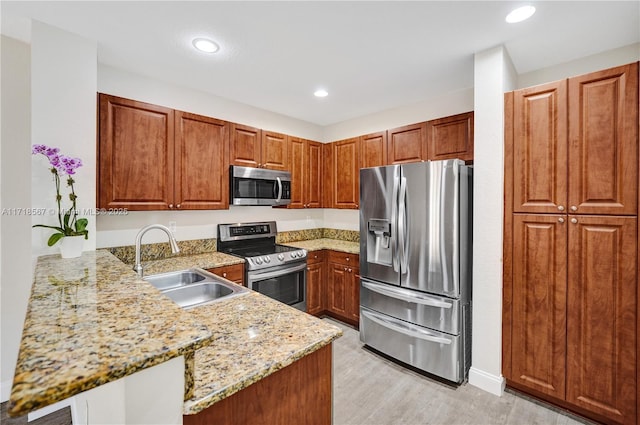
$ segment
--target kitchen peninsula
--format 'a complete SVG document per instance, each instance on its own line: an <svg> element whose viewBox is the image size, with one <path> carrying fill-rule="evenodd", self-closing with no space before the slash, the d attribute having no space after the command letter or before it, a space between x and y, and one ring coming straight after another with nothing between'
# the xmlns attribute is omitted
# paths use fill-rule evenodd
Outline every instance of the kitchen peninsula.
<svg viewBox="0 0 640 425"><path fill-rule="evenodd" d="M18 416L181 356L184 357L184 398L183 411L185 423L195 423L221 400L239 398L245 390L280 377L288 379L293 376L300 378L296 385L306 386L305 374L323 373L322 379L313 380L327 393L316 399L324 402L323 417L331 421L331 342L342 334L334 326L254 292L189 310L183 310L149 284L139 279L130 268L107 251L84 252L80 258L63 260L57 254L38 258L11 395L9 413ZM191 262L190 267L216 267L237 262L237 258L213 252L210 256L179 257L172 267L183 268L184 261ZM171 267L172 259L166 259L155 272ZM317 389L307 389L307 397ZM305 365L309 370L296 370ZM260 401L252 400L256 407Z"/></svg>

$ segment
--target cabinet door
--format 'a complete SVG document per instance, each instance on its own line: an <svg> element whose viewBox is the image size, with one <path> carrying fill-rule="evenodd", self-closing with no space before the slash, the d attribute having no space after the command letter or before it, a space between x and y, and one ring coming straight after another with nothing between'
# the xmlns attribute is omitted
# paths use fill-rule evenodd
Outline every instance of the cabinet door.
<svg viewBox="0 0 640 425"><path fill-rule="evenodd" d="M571 211L580 214L602 214L633 215L637 214L638 162L638 64L636 63L569 79L569 138L570 142L569 159L569 203Z"/></svg>
<svg viewBox="0 0 640 425"><path fill-rule="evenodd" d="M360 137L361 161L360 167L363 168L381 166L387 165L387 134L386 131L366 135Z"/></svg>
<svg viewBox="0 0 640 425"><path fill-rule="evenodd" d="M393 129L387 131L387 138L388 146L387 151L389 164L397 164L413 162L419 162L427 159L427 153L425 148L426 142L425 138L426 128L426 123L420 123Z"/></svg>
<svg viewBox="0 0 640 425"><path fill-rule="evenodd" d="M323 185L323 197L322 208L334 208L335 201L334 180L333 175L334 171L334 160L333 143L327 143L322 146L322 164L323 168L322 175L324 180Z"/></svg>
<svg viewBox="0 0 640 425"><path fill-rule="evenodd" d="M228 123L217 119L176 111L175 116L176 141L175 146L175 207L179 209L227 209L229 205L229 169L227 160L229 143Z"/></svg>
<svg viewBox="0 0 640 425"><path fill-rule="evenodd" d="M307 313L313 315L321 313L325 310L325 283L326 267L323 260L313 260L308 257L307 278ZM322 258L324 257L320 254L309 253L309 257L313 256Z"/></svg>
<svg viewBox="0 0 640 425"><path fill-rule="evenodd" d="M429 160L460 159L467 161L473 160L474 152L474 112L468 112L426 122L427 124L426 128L427 140L427 150L426 155Z"/></svg>
<svg viewBox="0 0 640 425"><path fill-rule="evenodd" d="M234 264L236 265L222 266L210 269L206 270L240 285L246 286L244 280L244 264Z"/></svg>
<svg viewBox="0 0 640 425"><path fill-rule="evenodd" d="M548 213L558 213L566 210L567 202L567 139L566 80L515 91L513 99L513 146L508 148L513 149L513 212Z"/></svg>
<svg viewBox="0 0 640 425"><path fill-rule="evenodd" d="M130 210L167 210L174 200L174 111L168 108L102 94L99 94L99 139L98 154L99 158L98 191L98 208L126 208Z"/></svg>
<svg viewBox="0 0 640 425"><path fill-rule="evenodd" d="M347 209L358 209L359 197L359 138L352 138L332 143L334 147L333 155L334 153L333 184L334 208Z"/></svg>
<svg viewBox="0 0 640 425"><path fill-rule="evenodd" d="M288 208L305 208L305 193L306 189L305 180L306 175L305 152L305 141L299 138L291 137L289 144L289 152L291 179L291 202L288 206Z"/></svg>
<svg viewBox="0 0 640 425"><path fill-rule="evenodd" d="M323 187L322 182L322 148L324 144L312 141L306 141L305 166L305 170L306 193L305 202L307 208L321 208L322 206Z"/></svg>
<svg viewBox="0 0 640 425"><path fill-rule="evenodd" d="M289 171L288 154L289 147L288 146L289 138L287 135L268 131L262 131L262 156L260 167L276 170Z"/></svg>
<svg viewBox="0 0 640 425"><path fill-rule="evenodd" d="M566 271L567 228L566 215L515 215L513 222L513 249L512 326L511 344L512 380L537 391L563 399L565 395L566 327L566 290L567 284Z"/></svg>
<svg viewBox="0 0 640 425"><path fill-rule="evenodd" d="M328 266L329 271L328 286L328 308L331 312L343 317L349 317L349 294L348 290L349 284L349 275L347 271L347 266L335 263L329 263Z"/></svg>
<svg viewBox="0 0 640 425"><path fill-rule="evenodd" d="M230 165L234 165L250 167L258 167L261 159L261 151L262 133L260 129L233 123L231 127L230 155L229 160Z"/></svg>
<svg viewBox="0 0 640 425"><path fill-rule="evenodd" d="M569 264L567 358L567 401L621 423L636 424L636 387L637 261L637 221L635 217L612 217L574 216L569 225Z"/></svg>

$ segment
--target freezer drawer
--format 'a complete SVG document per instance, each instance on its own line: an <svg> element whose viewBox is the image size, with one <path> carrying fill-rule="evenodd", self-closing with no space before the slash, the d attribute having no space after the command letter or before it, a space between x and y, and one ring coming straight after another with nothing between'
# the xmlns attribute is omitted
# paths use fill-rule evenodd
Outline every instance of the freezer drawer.
<svg viewBox="0 0 640 425"><path fill-rule="evenodd" d="M369 309L412 323L450 334L459 335L462 329L460 310L460 300L436 296L391 285L374 282L363 278L360 283L360 305Z"/></svg>
<svg viewBox="0 0 640 425"><path fill-rule="evenodd" d="M419 369L453 382L460 383L465 379L464 368L460 359L464 358L462 354L462 337L449 335L399 320L389 316L361 307L360 312L360 338L363 343L385 354Z"/></svg>

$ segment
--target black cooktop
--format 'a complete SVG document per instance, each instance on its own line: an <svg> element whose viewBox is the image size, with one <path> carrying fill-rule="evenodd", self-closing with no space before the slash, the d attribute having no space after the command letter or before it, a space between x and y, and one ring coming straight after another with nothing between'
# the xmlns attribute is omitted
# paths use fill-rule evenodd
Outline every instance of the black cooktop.
<svg viewBox="0 0 640 425"><path fill-rule="evenodd" d="M248 258L267 255L293 251L296 250L300 250L297 248L275 244L276 245L270 244L266 245L258 245L237 247L227 248L221 250L226 253L236 255L241 257Z"/></svg>

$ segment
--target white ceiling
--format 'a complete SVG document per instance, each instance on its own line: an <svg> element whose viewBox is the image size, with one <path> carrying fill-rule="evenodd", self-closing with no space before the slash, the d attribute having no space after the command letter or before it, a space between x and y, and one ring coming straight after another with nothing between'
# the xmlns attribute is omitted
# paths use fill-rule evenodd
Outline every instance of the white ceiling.
<svg viewBox="0 0 640 425"><path fill-rule="evenodd" d="M0 2L3 34L29 41L29 17L97 41L99 62L154 78L197 89L240 102L324 126L360 116L425 100L439 95L473 86L473 53L504 44L519 74L543 68L604 51L640 42L640 1L532 1L538 11L530 20L517 24L507 24L503 19L512 8L526 3L521 1L413 1L339 2L329 1L261 2L150 1ZM197 36L208 36L221 45L219 53L208 55L194 51L190 41ZM331 93L324 100L313 97L313 90L325 87Z"/></svg>

